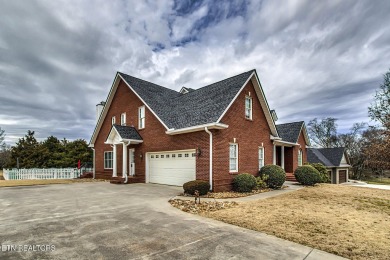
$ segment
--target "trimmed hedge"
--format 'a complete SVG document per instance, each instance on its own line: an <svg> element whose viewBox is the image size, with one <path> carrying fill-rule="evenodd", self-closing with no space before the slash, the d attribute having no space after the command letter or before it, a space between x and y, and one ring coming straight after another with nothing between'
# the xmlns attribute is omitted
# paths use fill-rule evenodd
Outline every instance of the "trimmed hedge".
<svg viewBox="0 0 390 260"><path fill-rule="evenodd" d="M233 189L238 192L252 192L252 191L257 185L256 179L253 175L246 173L242 173L244 174L240 174L234 177L233 182Z"/></svg>
<svg viewBox="0 0 390 260"><path fill-rule="evenodd" d="M269 188L278 189L282 187L286 179L286 174L284 170L284 169L277 165L265 165L260 169L259 173L260 177L266 181L267 185Z"/></svg>
<svg viewBox="0 0 390 260"><path fill-rule="evenodd" d="M298 182L304 185L309 185L313 186L314 184L322 182L321 181L321 177L319 172L313 166L309 165L304 165L297 168L294 173L296 178Z"/></svg>
<svg viewBox="0 0 390 260"><path fill-rule="evenodd" d="M327 171L326 167L323 164L319 163L305 163L305 165L309 165L313 167L319 172L322 184L323 183L329 183L331 182L329 177Z"/></svg>
<svg viewBox="0 0 390 260"><path fill-rule="evenodd" d="M184 193L192 195L194 195L194 194L197 189L200 195L205 195L209 192L210 188L210 186L209 182L201 180L193 180L195 181L190 181L186 183L183 184Z"/></svg>

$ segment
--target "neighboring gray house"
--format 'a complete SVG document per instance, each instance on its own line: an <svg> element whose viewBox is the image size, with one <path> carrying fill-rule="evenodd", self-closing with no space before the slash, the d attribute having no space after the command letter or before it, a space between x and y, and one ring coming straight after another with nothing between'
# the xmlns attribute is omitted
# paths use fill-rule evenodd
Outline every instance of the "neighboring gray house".
<svg viewBox="0 0 390 260"><path fill-rule="evenodd" d="M336 184L343 183L348 181L349 168L351 168L348 157L345 151L345 147L339 147L335 148L307 148L307 161L310 163L321 163L327 168L329 176L331 180L331 183Z"/></svg>

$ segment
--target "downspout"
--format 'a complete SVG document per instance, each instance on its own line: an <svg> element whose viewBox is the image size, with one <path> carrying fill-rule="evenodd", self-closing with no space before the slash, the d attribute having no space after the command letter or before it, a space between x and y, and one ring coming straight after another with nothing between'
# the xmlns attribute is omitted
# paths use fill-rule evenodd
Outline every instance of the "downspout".
<svg viewBox="0 0 390 260"><path fill-rule="evenodd" d="M93 151L93 179L95 179L95 148L91 148Z"/></svg>
<svg viewBox="0 0 390 260"><path fill-rule="evenodd" d="M213 161L212 148L212 140L213 142L212 136L212 132L208 130L208 127L205 127L206 134L207 133L208 133L210 137L210 149L209 153L210 155L209 162L210 160L209 167L209 178L210 186L210 190L213 190L213 173L212 175L213 170L212 159Z"/></svg>
<svg viewBox="0 0 390 260"><path fill-rule="evenodd" d="M128 180L128 173L127 175L124 171L122 174L122 178L126 178L125 179L124 183L127 184ZM126 146L126 150L127 148L130 144L130 140L127 144L123 141L121 143ZM128 157L127 155L126 157ZM127 161L127 158L126 159Z"/></svg>

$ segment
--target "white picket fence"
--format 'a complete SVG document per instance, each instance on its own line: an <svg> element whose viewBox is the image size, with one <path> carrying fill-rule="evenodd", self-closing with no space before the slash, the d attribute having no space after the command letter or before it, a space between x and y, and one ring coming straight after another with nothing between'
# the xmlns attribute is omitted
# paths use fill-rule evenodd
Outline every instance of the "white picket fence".
<svg viewBox="0 0 390 260"><path fill-rule="evenodd" d="M16 180L39 179L72 179L80 177L81 173L81 169L73 168L55 168L43 169L33 168L31 169L3 169L3 175L5 180Z"/></svg>

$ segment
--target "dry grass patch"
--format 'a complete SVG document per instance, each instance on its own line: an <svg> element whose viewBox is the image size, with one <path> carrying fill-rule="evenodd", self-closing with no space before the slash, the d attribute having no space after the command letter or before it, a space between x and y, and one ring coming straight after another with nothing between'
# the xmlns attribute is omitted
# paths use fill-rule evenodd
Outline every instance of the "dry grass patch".
<svg viewBox="0 0 390 260"><path fill-rule="evenodd" d="M325 184L314 187L310 187L294 192L263 200L241 203L233 208L220 210L213 212L202 212L199 214L232 224L266 233L352 259L390 259L390 191L356 187L351 187Z"/></svg>
<svg viewBox="0 0 390 260"><path fill-rule="evenodd" d="M265 188L263 189L254 190L251 192L244 192L242 193L233 191L219 192L209 192L205 195L199 196L202 198L212 198L219 199L236 198L245 197L270 191L273 190L269 188ZM180 196L193 197L194 197L194 195L184 194L186 193L181 193ZM283 186L283 189L287 187L289 186Z"/></svg>
<svg viewBox="0 0 390 260"><path fill-rule="evenodd" d="M0 180L0 187L4 187L25 186L42 185L57 184L68 184L75 183L94 182L98 182L105 181L107 180L89 179L54 179L50 180Z"/></svg>
<svg viewBox="0 0 390 260"><path fill-rule="evenodd" d="M202 202L198 204L191 200L192 201L177 199L173 199L175 200L169 200L169 203L173 206L182 210L183 211L195 214L199 214L207 212L211 212L223 209L231 208L236 206L239 204L236 202L229 202L207 201L202 201Z"/></svg>

